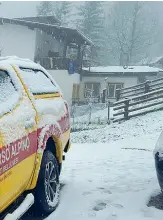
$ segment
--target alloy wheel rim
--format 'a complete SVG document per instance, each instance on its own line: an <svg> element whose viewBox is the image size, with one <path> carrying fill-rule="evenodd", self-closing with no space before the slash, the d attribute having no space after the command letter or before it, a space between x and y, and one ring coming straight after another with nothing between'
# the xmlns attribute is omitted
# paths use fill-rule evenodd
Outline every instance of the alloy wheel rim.
<svg viewBox="0 0 163 220"><path fill-rule="evenodd" d="M45 190L47 198L49 204L53 204L56 198L57 189L58 187L57 188L58 183L56 174L55 169L55 167L52 161L51 161L46 164L45 175Z"/></svg>

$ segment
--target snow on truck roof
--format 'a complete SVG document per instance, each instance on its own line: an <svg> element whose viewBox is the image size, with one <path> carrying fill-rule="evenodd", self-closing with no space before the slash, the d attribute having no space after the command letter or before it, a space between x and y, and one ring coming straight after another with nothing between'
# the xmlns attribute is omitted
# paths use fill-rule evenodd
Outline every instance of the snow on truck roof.
<svg viewBox="0 0 163 220"><path fill-rule="evenodd" d="M0 57L0 61L11 60L15 60L13 61L17 60L18 62L18 60L21 61L30 62L34 62L29 59L20 58L16 56L7 56L5 57Z"/></svg>
<svg viewBox="0 0 163 220"><path fill-rule="evenodd" d="M1 62L5 63L16 64L20 66L20 65L31 68L40 68L38 69L43 68L38 64L29 59L21 58L20 58L16 56L7 56L5 57L0 57L0 64Z"/></svg>
<svg viewBox="0 0 163 220"><path fill-rule="evenodd" d="M38 70L38 72L43 71L50 79L55 85L56 87L56 91L60 92L62 95L62 92L59 86L55 80L48 72L48 71L39 64L36 63L29 59L20 58L16 56L8 56L4 57L0 57L0 64L2 64L2 66L8 65L10 64L14 64L18 66L19 68L26 69ZM30 79L33 80L33 77Z"/></svg>
<svg viewBox="0 0 163 220"><path fill-rule="evenodd" d="M93 73L135 73L133 72L138 73L148 73L163 72L163 69L153 67L145 66L130 66L126 67L120 66L100 66L98 67L91 67L90 69L88 68L83 68L84 71L87 71Z"/></svg>

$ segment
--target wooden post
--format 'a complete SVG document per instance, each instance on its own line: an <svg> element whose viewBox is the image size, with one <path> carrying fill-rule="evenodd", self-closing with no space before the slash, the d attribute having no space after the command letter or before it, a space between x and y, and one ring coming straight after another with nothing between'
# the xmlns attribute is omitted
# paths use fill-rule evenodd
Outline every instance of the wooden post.
<svg viewBox="0 0 163 220"><path fill-rule="evenodd" d="M124 101L125 106L124 109L124 119L127 120L129 119L129 114L128 110L129 106L129 101L131 100L128 99Z"/></svg>
<svg viewBox="0 0 163 220"><path fill-rule="evenodd" d="M110 101L108 101L108 124L110 124Z"/></svg>
<svg viewBox="0 0 163 220"><path fill-rule="evenodd" d="M148 79L145 83L145 87L144 90L145 88L145 93L146 93L150 92L150 86L149 85L150 81Z"/></svg>
<svg viewBox="0 0 163 220"><path fill-rule="evenodd" d="M102 103L105 103L106 101L106 89L103 89L102 98Z"/></svg>
<svg viewBox="0 0 163 220"><path fill-rule="evenodd" d="M150 81L148 80L146 81L144 86L146 87L144 87L145 93L151 92L150 91L150 86L149 85ZM148 95L143 98L144 99L148 98L148 97Z"/></svg>
<svg viewBox="0 0 163 220"><path fill-rule="evenodd" d="M120 89L116 89L116 101L119 101L120 97Z"/></svg>
<svg viewBox="0 0 163 220"><path fill-rule="evenodd" d="M82 68L82 58L81 49L81 45L78 45L77 58L77 69L79 72L79 74Z"/></svg>

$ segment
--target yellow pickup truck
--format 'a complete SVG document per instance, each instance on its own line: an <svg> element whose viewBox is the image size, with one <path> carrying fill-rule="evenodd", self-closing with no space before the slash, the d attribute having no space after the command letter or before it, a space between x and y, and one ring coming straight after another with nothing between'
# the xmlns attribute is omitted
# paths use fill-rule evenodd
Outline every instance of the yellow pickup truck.
<svg viewBox="0 0 163 220"><path fill-rule="evenodd" d="M17 198L24 194L29 197L25 200L29 208L34 202L44 214L48 214L55 210L59 200L59 193L60 189L59 178L62 162L64 157L63 153L68 151L70 147L70 122L68 105L62 96L62 92L54 80L44 68L30 60L26 60L15 57L7 57L5 58L0 58L0 214L4 213ZM24 206L17 212L12 214L17 219L23 215L25 211ZM10 213L3 219L9 219ZM27 195L29 191L30 196Z"/></svg>

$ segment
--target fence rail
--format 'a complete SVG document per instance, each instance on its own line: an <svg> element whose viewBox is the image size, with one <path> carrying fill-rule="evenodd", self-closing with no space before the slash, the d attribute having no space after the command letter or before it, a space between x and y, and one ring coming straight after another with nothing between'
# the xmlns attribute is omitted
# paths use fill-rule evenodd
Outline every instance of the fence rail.
<svg viewBox="0 0 163 220"><path fill-rule="evenodd" d="M146 82L138 84L138 85L133 86L125 88L119 89L116 90L116 101L118 101L122 99L131 97L144 94L153 91L160 89L163 89L163 77L153 80L147 80Z"/></svg>
<svg viewBox="0 0 163 220"><path fill-rule="evenodd" d="M133 117L147 113L157 110L159 110L163 109L163 88L161 88L147 93L130 98L128 98L118 101L113 104L113 109L115 113L113 115L114 119L113 122L115 122L123 120L127 120ZM117 117L117 116L121 116L122 117Z"/></svg>

